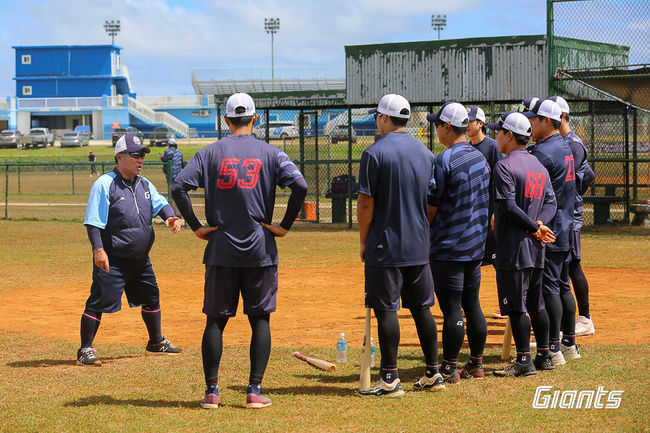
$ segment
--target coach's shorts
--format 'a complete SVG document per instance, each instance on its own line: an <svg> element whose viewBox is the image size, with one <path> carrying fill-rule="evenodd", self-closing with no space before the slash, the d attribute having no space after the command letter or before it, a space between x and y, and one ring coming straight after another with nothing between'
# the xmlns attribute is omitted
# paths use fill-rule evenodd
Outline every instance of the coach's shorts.
<svg viewBox="0 0 650 433"><path fill-rule="evenodd" d="M479 289L481 280L481 260L468 261L464 262L456 261L438 261L432 260L430 263L436 291L456 291L461 292L465 290L470 291Z"/></svg>
<svg viewBox="0 0 650 433"><path fill-rule="evenodd" d="M571 230L569 237L570 244L569 257L568 259L570 263L575 260L581 260L581 247L580 234L580 230Z"/></svg>
<svg viewBox="0 0 650 433"><path fill-rule="evenodd" d="M571 292L571 287L570 287L568 259L569 252L552 252L547 249L545 255L543 279L543 296L555 295L559 295L562 293Z"/></svg>
<svg viewBox="0 0 650 433"><path fill-rule="evenodd" d="M434 293L434 285L429 264L415 266L399 267L387 267L365 266L365 287L366 293L365 306L382 311L398 311L400 307L400 298L404 308L410 308L422 309L431 307L435 304Z"/></svg>
<svg viewBox="0 0 650 433"><path fill-rule="evenodd" d="M278 285L278 279L277 266L245 268L225 267L206 265L204 292L204 300L203 313L212 317L232 317L236 315L240 291L242 296L244 307L244 314L249 315L256 315L272 313L276 310L276 301Z"/></svg>
<svg viewBox="0 0 650 433"><path fill-rule="evenodd" d="M527 312L532 315L546 308L542 294L542 290L543 270L539 268L527 268L519 270L496 270L496 277L500 310L502 314L506 315L512 312Z"/></svg>
<svg viewBox="0 0 650 433"><path fill-rule="evenodd" d="M130 307L159 305L159 290L151 263L148 257L141 260L129 260L109 256L109 273L93 265L93 281L91 287L91 293L86 303L86 310L105 313L113 313L121 310L121 303L122 293L125 292Z"/></svg>

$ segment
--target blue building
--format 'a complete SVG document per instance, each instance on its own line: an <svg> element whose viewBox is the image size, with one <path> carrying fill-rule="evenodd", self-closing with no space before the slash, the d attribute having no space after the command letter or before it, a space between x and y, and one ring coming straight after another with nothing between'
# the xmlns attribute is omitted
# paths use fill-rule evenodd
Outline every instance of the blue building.
<svg viewBox="0 0 650 433"><path fill-rule="evenodd" d="M95 139L109 138L113 128L135 126L144 131L150 131L157 126L167 126L180 137L189 137L189 127L186 123L166 112L157 111L136 99L136 95L131 88L128 70L121 60L121 47L114 45L100 45L84 46L75 45L71 46L14 46L16 58L16 100L7 111L7 127L26 133L33 127L47 127L55 132L74 129L77 125L90 125Z"/></svg>

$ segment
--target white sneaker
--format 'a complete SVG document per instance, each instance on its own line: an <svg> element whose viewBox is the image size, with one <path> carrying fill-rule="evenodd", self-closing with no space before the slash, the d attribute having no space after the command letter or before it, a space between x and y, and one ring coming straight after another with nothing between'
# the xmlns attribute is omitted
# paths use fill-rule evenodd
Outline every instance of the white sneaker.
<svg viewBox="0 0 650 433"><path fill-rule="evenodd" d="M390 384L388 384L381 379L372 386L372 387L366 390L359 390L358 393L363 396L379 396L391 398L399 398L403 397L404 393L400 383L400 379L396 379Z"/></svg>
<svg viewBox="0 0 650 433"><path fill-rule="evenodd" d="M579 359L581 356L577 345L567 346L563 344L561 344L561 352L565 360Z"/></svg>
<svg viewBox="0 0 650 433"><path fill-rule="evenodd" d="M563 353L561 350L557 352L550 352L550 355L554 365L558 366L559 365L565 365L566 361L564 357Z"/></svg>
<svg viewBox="0 0 650 433"><path fill-rule="evenodd" d="M576 336L585 336L594 335L595 330L592 319L578 315L575 328Z"/></svg>

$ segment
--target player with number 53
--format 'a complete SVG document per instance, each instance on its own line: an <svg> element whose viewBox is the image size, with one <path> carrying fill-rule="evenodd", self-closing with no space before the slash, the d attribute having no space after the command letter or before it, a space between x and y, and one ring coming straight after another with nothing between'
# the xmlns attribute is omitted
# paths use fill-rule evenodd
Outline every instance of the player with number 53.
<svg viewBox="0 0 650 433"><path fill-rule="evenodd" d="M280 149L253 137L252 130L258 118L252 98L243 92L231 95L226 104L226 122L230 131L230 135L198 151L176 179L172 188L173 198L181 213L197 237L207 241L203 262L206 267L203 311L207 317L202 344L203 365L206 384L205 397L200 404L205 408L217 408L219 402L218 371L222 350L222 334L229 318L235 316L240 291L243 299L244 309L252 329L251 352L251 368L246 397L246 407L261 408L271 405L271 400L260 393L263 375L270 355L271 341L269 322L270 315L276 308L278 251L274 237L285 236L302 207L307 191L307 185L302 175L287 155ZM280 224L272 223L277 186L290 188L291 192L284 217ZM206 225L202 225L195 215L187 191L204 188Z"/></svg>

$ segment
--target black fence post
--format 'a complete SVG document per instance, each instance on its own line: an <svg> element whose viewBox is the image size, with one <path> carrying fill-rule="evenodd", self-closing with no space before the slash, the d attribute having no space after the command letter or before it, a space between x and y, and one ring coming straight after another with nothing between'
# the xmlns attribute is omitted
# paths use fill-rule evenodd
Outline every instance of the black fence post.
<svg viewBox="0 0 650 433"><path fill-rule="evenodd" d="M300 171L305 177L305 132L304 123L305 119L304 110L301 109L299 113L299 149L300 167ZM300 212L301 219L305 219L306 212L305 211L305 207L304 204ZM284 140L286 144L286 137Z"/></svg>
<svg viewBox="0 0 650 433"><path fill-rule="evenodd" d="M625 206L624 221L629 223L629 214L630 192L630 151L629 128L629 122L628 111L624 111L624 116L625 145Z"/></svg>
<svg viewBox="0 0 650 433"><path fill-rule="evenodd" d="M315 164L316 181L315 179L316 187L315 185L316 193L316 222L319 223L320 221L320 209L319 202L320 190L319 155L318 138L319 140L318 115L318 111L314 109L314 135L315 139L314 143L315 149Z"/></svg>
<svg viewBox="0 0 650 433"><path fill-rule="evenodd" d="M351 229L352 225L352 161L352 135L351 131L352 125L352 108L348 108L348 127L349 125L348 134L348 183L347 187L348 201L348 225Z"/></svg>
<svg viewBox="0 0 650 433"><path fill-rule="evenodd" d="M9 181L9 164L5 165L5 219L9 218L8 217L8 201Z"/></svg>
<svg viewBox="0 0 650 433"><path fill-rule="evenodd" d="M222 137L221 120L221 113L220 104L218 104L216 105L217 117L217 129L218 139L219 141Z"/></svg>
<svg viewBox="0 0 650 433"><path fill-rule="evenodd" d="M433 153L434 149L434 142L433 138L434 130L434 125L432 122L428 122L429 126L428 130L429 130L428 136L429 146L430 151ZM428 110L429 113L433 113L433 105L429 105Z"/></svg>
<svg viewBox="0 0 650 433"><path fill-rule="evenodd" d="M591 116L590 128L591 138L590 136L591 144L591 164L592 170L596 173L595 148L595 117L594 102L590 100L589 105L589 109ZM596 181L593 181L591 187L591 195L595 195L595 185Z"/></svg>
<svg viewBox="0 0 650 433"><path fill-rule="evenodd" d="M637 201L638 185L637 160L638 156L637 145L637 109L633 107L632 112L633 125L632 126L633 130L632 134L633 152L633 200Z"/></svg>

